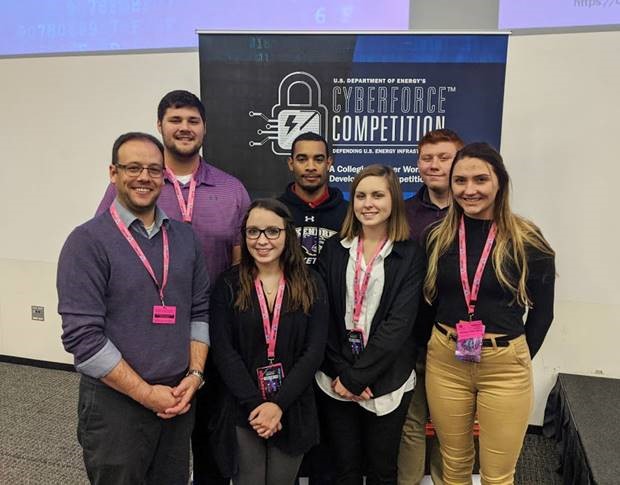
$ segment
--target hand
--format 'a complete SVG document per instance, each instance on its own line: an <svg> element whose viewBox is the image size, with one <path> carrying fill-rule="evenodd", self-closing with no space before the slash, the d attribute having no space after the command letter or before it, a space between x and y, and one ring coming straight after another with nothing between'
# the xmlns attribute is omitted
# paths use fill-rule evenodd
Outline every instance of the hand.
<svg viewBox="0 0 620 485"><path fill-rule="evenodd" d="M366 387L366 388L358 397L360 401L366 401L370 399L374 398L374 396L372 392L369 387Z"/></svg>
<svg viewBox="0 0 620 485"><path fill-rule="evenodd" d="M175 387L172 390L172 394L179 399L178 403L174 406L165 409L163 413L158 413L159 418L168 419L172 417L186 413L191 408L191 400L198 389L201 382L197 376L192 375L188 375Z"/></svg>
<svg viewBox="0 0 620 485"><path fill-rule="evenodd" d="M355 400L356 396L349 391L340 381L339 377L336 377L332 382L332 388L335 393L341 397L348 400Z"/></svg>
<svg viewBox="0 0 620 485"><path fill-rule="evenodd" d="M166 409L174 407L180 402L181 398L173 394L173 390L171 387L162 385L153 385L145 384L145 388L139 402L145 407L152 410L157 413L164 413Z"/></svg>
<svg viewBox="0 0 620 485"><path fill-rule="evenodd" d="M282 429L281 420L282 414L282 410L277 404L270 402L265 402L253 409L249 416L249 423L261 438L267 439L269 438Z"/></svg>
<svg viewBox="0 0 620 485"><path fill-rule="evenodd" d="M356 402L362 401L366 401L373 398L374 396L372 392L368 386L360 395L356 395L351 392L343 385L338 377L332 381L332 388L336 394L343 398Z"/></svg>

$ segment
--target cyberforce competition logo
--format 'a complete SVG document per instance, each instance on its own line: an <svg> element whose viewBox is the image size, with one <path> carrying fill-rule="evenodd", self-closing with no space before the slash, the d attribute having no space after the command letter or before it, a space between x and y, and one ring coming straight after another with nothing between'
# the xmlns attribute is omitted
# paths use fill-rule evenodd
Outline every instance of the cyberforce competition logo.
<svg viewBox="0 0 620 485"><path fill-rule="evenodd" d="M272 106L270 117L261 112L253 111L248 112L250 117L261 117L265 122L264 128L257 129L257 135L263 136L262 140L249 142L249 147L257 147L262 146L270 142L272 151L275 155L289 155L293 140L302 133L313 132L325 136L327 132L328 114L326 106L322 104L320 84L314 76L306 72L298 71L286 75L279 84L278 91L278 103Z"/></svg>

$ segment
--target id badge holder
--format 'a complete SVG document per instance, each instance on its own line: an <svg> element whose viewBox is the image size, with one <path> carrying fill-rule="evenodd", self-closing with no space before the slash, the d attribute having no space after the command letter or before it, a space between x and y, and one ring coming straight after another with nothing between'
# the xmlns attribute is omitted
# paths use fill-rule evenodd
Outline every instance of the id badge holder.
<svg viewBox="0 0 620 485"><path fill-rule="evenodd" d="M153 312L152 323L160 325L172 325L176 323L176 306L155 305L153 308Z"/></svg>
<svg viewBox="0 0 620 485"><path fill-rule="evenodd" d="M281 387L284 376L284 371L281 363L276 363L261 367L256 369L259 388L260 389L263 400L268 401L273 399Z"/></svg>
<svg viewBox="0 0 620 485"><path fill-rule="evenodd" d="M360 328L355 328L347 331L347 336L351 349L352 353L355 358L359 357L363 351L365 347L364 340L364 331Z"/></svg>
<svg viewBox="0 0 620 485"><path fill-rule="evenodd" d="M481 320L475 321L461 321L456 324L457 336L455 355L459 360L473 362L480 362L481 358L482 342L484 337L485 327Z"/></svg>

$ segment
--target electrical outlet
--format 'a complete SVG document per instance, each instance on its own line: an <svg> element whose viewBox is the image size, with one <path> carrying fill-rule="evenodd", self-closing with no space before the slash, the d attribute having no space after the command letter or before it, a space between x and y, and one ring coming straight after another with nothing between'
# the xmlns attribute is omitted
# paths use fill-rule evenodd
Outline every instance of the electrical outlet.
<svg viewBox="0 0 620 485"><path fill-rule="evenodd" d="M33 306L35 305L31 306L31 319L35 321L44 321L45 319L45 311L43 306Z"/></svg>

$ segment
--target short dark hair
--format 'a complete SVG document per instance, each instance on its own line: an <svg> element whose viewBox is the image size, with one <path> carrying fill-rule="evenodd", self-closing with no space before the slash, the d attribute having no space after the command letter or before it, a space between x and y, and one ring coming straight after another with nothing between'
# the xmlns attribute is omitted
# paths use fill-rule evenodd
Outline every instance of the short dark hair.
<svg viewBox="0 0 620 485"><path fill-rule="evenodd" d="M159 123L162 121L166 111L169 108L176 108L191 107L196 108L199 112L204 124L206 121L205 109L199 98L191 92L184 90L175 90L166 94L161 100L158 106L157 115Z"/></svg>
<svg viewBox="0 0 620 485"><path fill-rule="evenodd" d="M116 165L118 164L119 154L120 147L127 142L134 140L141 140L150 142L154 144L158 149L161 153L163 158L164 152L164 148L161 142L155 137L147 133L139 132L129 132L121 135L116 139L113 145L112 152L112 164Z"/></svg>
<svg viewBox="0 0 620 485"><path fill-rule="evenodd" d="M315 141L322 142L325 146L326 156L330 158L330 151L329 146L325 138L317 133L311 132L302 133L295 138L291 146L291 155L290 153L291 159L294 155L295 145L298 141Z"/></svg>
<svg viewBox="0 0 620 485"><path fill-rule="evenodd" d="M461 149L464 145L463 141L457 133L449 129L444 128L442 129L438 129L427 132L420 140L418 144L419 149L421 150L422 146L426 144L435 144L443 142L451 142L455 144L457 150Z"/></svg>

